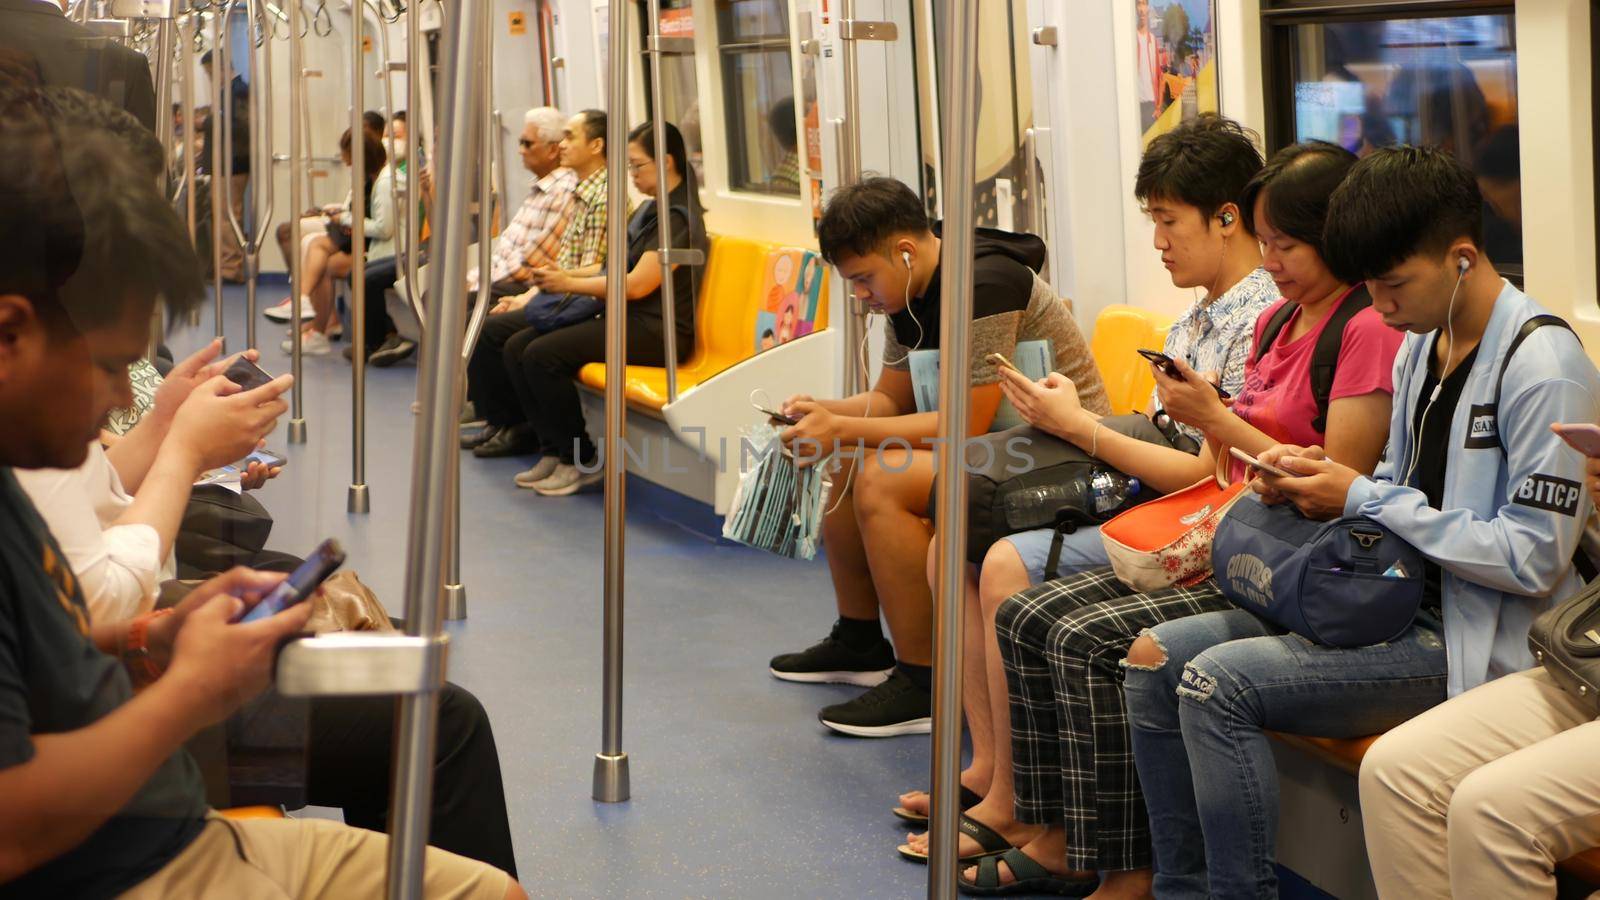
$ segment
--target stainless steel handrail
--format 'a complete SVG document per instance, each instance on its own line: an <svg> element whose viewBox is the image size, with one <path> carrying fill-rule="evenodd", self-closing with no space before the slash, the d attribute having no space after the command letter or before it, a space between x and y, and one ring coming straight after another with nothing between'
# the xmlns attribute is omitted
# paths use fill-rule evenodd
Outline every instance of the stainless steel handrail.
<svg viewBox="0 0 1600 900"><path fill-rule="evenodd" d="M455 410L463 381L458 346L449 336L461 334L465 321L464 253L438 253L429 269L428 340L424 343L425 387L417 430L406 574L406 634L438 640L443 629L441 547L451 477L444 464L458 444ZM470 124L478 105L472 55L487 27L484 0L460 0L445 7L445 22L456 26L444 28L440 94L444 100L438 164L441 192L435 231L437 247L460 247L468 228L467 201L471 168L481 131ZM402 698L398 725L389 871L389 897L411 900L422 896L423 852L427 842L438 709L436 693L431 689Z"/></svg>
<svg viewBox="0 0 1600 900"><path fill-rule="evenodd" d="M426 68L418 64L424 53L419 18L420 4L413 0L406 13L407 27L406 60L405 64L407 101L406 158L407 173L403 221L405 232L404 255L405 276L403 290L417 318L420 327L426 319L421 288L418 282L420 271L420 239L419 188L423 164L419 156L420 133L426 127L421 115L421 75Z"/></svg>
<svg viewBox="0 0 1600 900"><path fill-rule="evenodd" d="M162 149L163 169L161 180L163 193L171 189L169 184L175 134L171 110L172 83L175 48L175 24L169 15L159 19L153 55L157 118L157 136ZM164 334L162 304L157 304L152 316L150 337L147 359L155 359Z"/></svg>
<svg viewBox="0 0 1600 900"><path fill-rule="evenodd" d="M592 797L600 802L622 802L631 796L629 760L623 749L623 641L625 529L625 463L621 449L625 441L626 291L626 217L622 214L627 202L626 154L629 59L627 49L627 0L609 0L609 95L606 142L608 175L605 422L603 440L605 537L604 542L603 677L602 745L594 764Z"/></svg>
<svg viewBox="0 0 1600 900"><path fill-rule="evenodd" d="M351 30L351 126L351 274L350 306L352 353L352 472L347 494L347 513L364 514L370 511L370 497L365 478L366 399L365 392L365 303L367 179L365 122L365 48L363 42L365 19L363 6L353 2L350 8Z"/></svg>
<svg viewBox="0 0 1600 900"><path fill-rule="evenodd" d="M290 86L290 217L291 234L290 247L290 313L291 369L293 377L291 388L291 416L287 430L289 443L304 443L308 437L303 407L302 366L303 362L300 311L301 298L304 292L301 218L306 204L306 152L304 32L291 26L289 35L291 81ZM290 18L295 21L303 17L302 0L288 0Z"/></svg>
<svg viewBox="0 0 1600 900"><path fill-rule="evenodd" d="M246 347L257 347L256 322L259 262L265 228L262 224L271 222L273 187L270 167L262 164L271 159L270 128L271 123L270 66L270 41L255 42L253 33L250 45L261 52L261 62L251 61L247 99L250 121L248 130L250 166L253 176L252 203L248 205L243 222L235 214L231 196L232 186L230 178L223 188L229 224L244 256L246 293ZM232 96L230 80L228 124L225 134L223 152L231 167L234 152L231 112ZM254 28L261 13L257 0L246 0L247 27ZM227 50L231 74L231 13L224 16L222 44ZM265 195L265 214L257 214L253 209ZM260 173L264 171L268 174L264 179Z"/></svg>
<svg viewBox="0 0 1600 900"><path fill-rule="evenodd" d="M841 187L856 183L862 175L860 140L860 97L859 62L857 41L844 36L842 22L855 20L857 0L840 0L840 21L842 90L845 108L843 118L835 119L837 144L838 180ZM845 397L864 391L868 372L862 371L856 351L865 336L866 311L857 304L854 291L843 281L842 305L845 313L842 332L844 347L843 390Z"/></svg>
<svg viewBox="0 0 1600 900"><path fill-rule="evenodd" d="M655 191L664 353L668 405L677 402L677 363L673 268L671 262L675 255L671 224L670 191L667 182L667 156L664 98L662 83L661 56L660 0L649 0L648 55L651 78L652 135L656 175ZM622 143L614 144L607 140L608 155L625 156ZM608 315L618 315L624 312L624 306L608 306ZM677 173L687 182L694 178L691 170ZM612 264L626 258L607 255Z"/></svg>
<svg viewBox="0 0 1600 900"><path fill-rule="evenodd" d="M942 192L946 214L941 244L940 433L937 509L964 511L968 508L964 445L967 432L974 245L973 196L976 165L978 4L959 0L942 0L940 20L945 23L942 51L944 96L949 112L943 123L944 162ZM962 612L965 577L965 514L939 516L936 531L935 647L928 897L952 900L956 897L958 866L959 771L961 763Z"/></svg>
<svg viewBox="0 0 1600 900"><path fill-rule="evenodd" d="M212 276L215 337L225 345L225 311L224 307L222 265L223 210L227 203L224 187L231 177L232 161L224 155L226 135L231 132L231 93L228 82L227 53L223 43L222 22L228 18L225 13L213 13L211 21L212 75L210 81L212 105L208 123L211 139L210 181Z"/></svg>
<svg viewBox="0 0 1600 900"><path fill-rule="evenodd" d="M185 122L183 155L185 191L185 219L191 247L198 248L198 211L195 191L197 179L197 164L194 140L197 135L194 79L193 74L194 62L192 41L185 35L180 33L178 42L179 48L179 64L182 69L181 91ZM199 324L199 309L197 305L191 312L191 324ZM198 12L190 14L198 21Z"/></svg>

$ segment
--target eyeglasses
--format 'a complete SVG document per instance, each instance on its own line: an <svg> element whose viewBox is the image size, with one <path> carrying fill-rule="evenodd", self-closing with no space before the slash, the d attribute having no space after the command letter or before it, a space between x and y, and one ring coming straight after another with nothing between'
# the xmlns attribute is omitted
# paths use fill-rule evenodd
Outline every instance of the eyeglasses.
<svg viewBox="0 0 1600 900"><path fill-rule="evenodd" d="M646 162L637 163L631 162L627 163L627 168L631 173L636 173L653 164L653 161L648 161Z"/></svg>

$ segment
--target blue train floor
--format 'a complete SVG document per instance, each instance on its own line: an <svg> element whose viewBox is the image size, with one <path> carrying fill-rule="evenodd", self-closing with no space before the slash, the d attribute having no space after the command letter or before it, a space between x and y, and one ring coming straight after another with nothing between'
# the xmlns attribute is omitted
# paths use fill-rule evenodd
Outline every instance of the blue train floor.
<svg viewBox="0 0 1600 900"><path fill-rule="evenodd" d="M832 735L816 721L817 708L849 697L857 688L787 684L770 678L766 662L773 653L804 647L824 634L835 616L825 565L782 559L712 538L657 514L649 502L636 502L627 515L624 740L631 761L632 799L615 805L590 798L593 759L600 742L603 505L599 493L547 499L511 485L524 460L476 460L468 454L462 465L462 571L469 616L450 625L449 677L477 694L493 717L522 881L533 897L913 897L926 893L926 868L902 861L893 851L906 829L889 812L898 792L927 785L930 743L921 737L861 741ZM352 567L396 616L402 614L414 431L415 365L368 370L366 479L371 493L371 514L349 515L345 504L351 472L351 369L336 353L304 360L301 394L309 441L291 446L283 422L267 445L289 458L283 474L259 493L276 520L270 546L301 555L329 535L345 543ZM289 358L278 348L285 327L258 320L261 366L274 374L289 371ZM215 330L209 306L198 326L176 330L168 342L180 357L205 343ZM229 350L244 347L244 289L225 290ZM277 283L261 291L262 306L287 293ZM1315 889L1303 892L1287 878L1284 896L1322 897Z"/></svg>

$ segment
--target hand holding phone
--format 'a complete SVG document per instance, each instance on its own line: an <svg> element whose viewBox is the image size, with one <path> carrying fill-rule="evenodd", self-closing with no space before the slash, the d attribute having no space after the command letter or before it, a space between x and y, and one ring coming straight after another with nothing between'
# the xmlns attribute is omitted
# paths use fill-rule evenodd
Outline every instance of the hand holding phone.
<svg viewBox="0 0 1600 900"><path fill-rule="evenodd" d="M297 603L307 600L330 575L342 565L346 557L341 545L331 537L320 544L315 551L282 582L242 616L238 622L252 622L270 617Z"/></svg>
<svg viewBox="0 0 1600 900"><path fill-rule="evenodd" d="M1180 381L1186 380L1174 361L1171 357L1162 352L1143 348L1137 348L1136 352L1156 366L1168 377ZM1211 385L1218 394L1219 399L1231 399L1231 394L1219 385L1208 381L1204 382Z"/></svg>
<svg viewBox="0 0 1600 900"><path fill-rule="evenodd" d="M238 385L244 390L252 390L270 382L274 377L241 355L232 361L224 372L224 377Z"/></svg>
<svg viewBox="0 0 1600 900"><path fill-rule="evenodd" d="M1235 447L1230 447L1230 454L1236 459L1263 473L1286 478L1299 477L1295 474L1263 462L1254 456Z"/></svg>
<svg viewBox="0 0 1600 900"><path fill-rule="evenodd" d="M987 355L985 358L987 362L994 366L1008 368L1020 372L1019 368L1001 353L995 352Z"/></svg>
<svg viewBox="0 0 1600 900"><path fill-rule="evenodd" d="M759 406L755 406L756 409L767 416L771 419L782 423L787 426L792 427L798 424L799 419L788 415Z"/></svg>
<svg viewBox="0 0 1600 900"><path fill-rule="evenodd" d="M1560 423L1552 425L1552 430L1570 446L1587 457L1600 458L1600 425L1585 423L1567 424Z"/></svg>

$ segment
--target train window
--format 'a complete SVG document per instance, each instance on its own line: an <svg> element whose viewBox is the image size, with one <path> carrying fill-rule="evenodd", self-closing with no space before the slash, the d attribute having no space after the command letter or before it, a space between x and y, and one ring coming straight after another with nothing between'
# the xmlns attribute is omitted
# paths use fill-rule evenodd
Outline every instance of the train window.
<svg viewBox="0 0 1600 900"><path fill-rule="evenodd" d="M677 126L683 135L692 167L704 185L703 152L694 54L688 53L663 55L660 62L662 78L662 98L666 120ZM662 0L660 30L664 37L694 38L694 24L691 0ZM650 67L648 54L641 52L641 64L646 85L645 100L648 105L653 102L649 92ZM645 43L643 30L648 22L648 5L641 0L638 4L642 47Z"/></svg>
<svg viewBox="0 0 1600 900"><path fill-rule="evenodd" d="M1515 280L1521 278L1522 245L1515 20L1511 11L1423 18L1370 19L1372 4L1352 5L1350 16L1328 15L1326 5L1303 20L1290 7L1268 15L1275 32L1268 51L1267 73L1277 95L1269 100L1269 129L1274 147L1300 140L1319 139L1336 142L1359 154L1390 144L1407 143L1440 146L1464 160L1476 173L1485 198L1485 243L1489 257Z"/></svg>
<svg viewBox="0 0 1600 900"><path fill-rule="evenodd" d="M718 45L723 85L729 185L734 190L799 197L800 166L789 33L789 12L786 0L719 0L717 7Z"/></svg>

